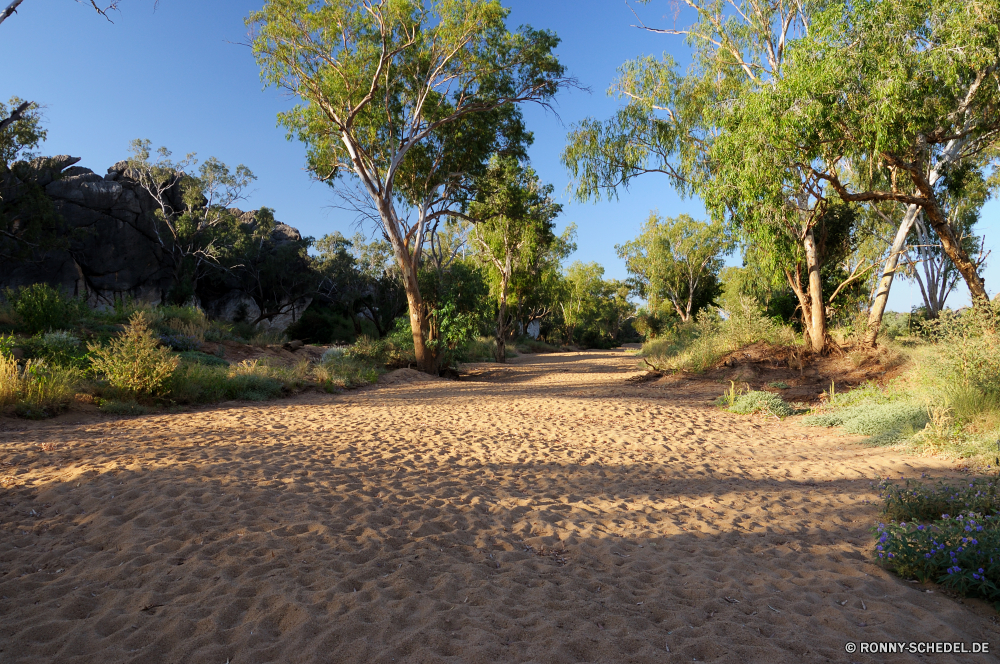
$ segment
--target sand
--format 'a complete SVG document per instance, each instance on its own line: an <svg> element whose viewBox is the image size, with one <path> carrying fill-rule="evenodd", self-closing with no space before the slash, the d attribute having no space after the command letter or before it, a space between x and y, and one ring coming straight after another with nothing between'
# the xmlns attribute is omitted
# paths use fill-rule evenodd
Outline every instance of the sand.
<svg viewBox="0 0 1000 664"><path fill-rule="evenodd" d="M846 654L847 641L988 641L1000 652L996 614L982 602L948 597L939 588L908 583L872 564L872 526L879 518L872 483L876 476L961 477L948 461L859 446L852 439L786 422L729 415L707 403L727 386L701 382L640 383L633 358L611 351L522 357L507 365L469 365L464 380L425 379L411 371L395 372L380 385L339 395L307 394L282 402L222 404L210 409L137 418L32 423L0 420L0 662L102 662L248 664L256 662L865 662L914 661L911 655ZM935 655L928 661L993 661L988 657Z"/></svg>

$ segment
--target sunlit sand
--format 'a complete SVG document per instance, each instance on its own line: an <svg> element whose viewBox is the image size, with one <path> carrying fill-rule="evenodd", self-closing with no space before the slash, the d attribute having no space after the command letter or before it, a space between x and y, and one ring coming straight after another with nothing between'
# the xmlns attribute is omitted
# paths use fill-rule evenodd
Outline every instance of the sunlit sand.
<svg viewBox="0 0 1000 664"><path fill-rule="evenodd" d="M847 641L991 641L1000 649L997 625L985 603L957 600L897 578L871 563L871 528L879 517L871 484L876 476L956 476L949 462L859 446L847 438L778 421L734 416L709 404L724 388L710 383L630 384L636 361L619 350L519 358L508 365L472 365L462 381L431 379L407 369L390 375L380 385L340 395L310 394L279 402L227 404L195 412L72 424L2 421L0 453L0 662L233 662L461 662L876 661L844 652ZM977 661L968 656L935 655L934 662Z"/></svg>

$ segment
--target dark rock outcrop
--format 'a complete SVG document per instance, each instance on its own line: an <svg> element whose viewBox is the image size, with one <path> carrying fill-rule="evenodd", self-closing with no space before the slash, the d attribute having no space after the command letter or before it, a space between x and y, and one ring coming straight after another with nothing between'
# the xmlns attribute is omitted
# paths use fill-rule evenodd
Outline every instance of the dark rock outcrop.
<svg viewBox="0 0 1000 664"><path fill-rule="evenodd" d="M139 184L125 176L126 165L123 161L110 168L104 177L76 165L80 158L57 156L15 163L9 172L0 174L0 191L5 199L17 198L30 184L42 188L62 223L61 229L51 229L64 240L56 248L38 249L22 259L0 261L0 287L14 287L43 282L74 296L86 298L93 307L109 306L124 297L156 304L164 301L173 283L173 268L168 256L155 240L157 203ZM237 289L220 288L217 280L213 288L195 294L195 302L210 314L230 318L239 310L253 320L259 312L257 305ZM268 321L272 327L282 329L295 320L310 302L306 299L291 306L287 313ZM291 239L302 240L298 230L279 223L272 234L275 245ZM178 210L182 207L181 191L176 187L166 193Z"/></svg>

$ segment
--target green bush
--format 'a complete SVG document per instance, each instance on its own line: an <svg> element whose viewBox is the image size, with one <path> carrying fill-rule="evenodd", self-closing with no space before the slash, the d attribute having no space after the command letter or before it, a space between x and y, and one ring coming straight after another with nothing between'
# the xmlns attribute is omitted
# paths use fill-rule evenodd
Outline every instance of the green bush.
<svg viewBox="0 0 1000 664"><path fill-rule="evenodd" d="M904 577L936 582L960 594L981 597L1000 608L1000 519L996 516L983 516L974 512L952 515L945 513L928 523L903 522L878 525L878 541L875 548L880 561Z"/></svg>
<svg viewBox="0 0 1000 664"><path fill-rule="evenodd" d="M40 283L29 286L5 290L5 296L11 309L18 319L23 330L31 335L55 329L63 329L80 318L87 310L85 303L66 296L59 291L46 284Z"/></svg>
<svg viewBox="0 0 1000 664"><path fill-rule="evenodd" d="M932 367L945 384L977 390L986 394L1000 394L1000 305L999 301L991 306L976 306L958 314L943 311L938 320L925 322L925 332L936 344L936 352L932 359Z"/></svg>
<svg viewBox="0 0 1000 664"><path fill-rule="evenodd" d="M359 357L341 353L324 355L324 360L313 369L313 376L328 392L338 389L359 387L376 382L379 375L384 372L380 367Z"/></svg>
<svg viewBox="0 0 1000 664"><path fill-rule="evenodd" d="M133 314L125 331L116 338L107 347L94 344L88 346L92 356L93 371L104 376L113 387L125 393L143 397L154 396L164 396L168 393L170 380L179 363L179 359L168 350L159 346L159 341L153 336L147 314L141 311Z"/></svg>
<svg viewBox="0 0 1000 664"><path fill-rule="evenodd" d="M276 372L265 366L255 362L226 367L195 362L183 362L172 375L169 385L169 394L175 402L187 404L208 403L230 400L262 401L282 396L288 383L275 376Z"/></svg>
<svg viewBox="0 0 1000 664"><path fill-rule="evenodd" d="M903 485L884 479L876 485L883 503L882 511L885 516L896 521L930 521L940 518L942 514L955 514L970 512L989 516L1000 515L1000 479L994 477L973 479L959 486L948 485L942 482L931 484L907 480Z"/></svg>
<svg viewBox="0 0 1000 664"><path fill-rule="evenodd" d="M723 397L722 402L730 412L741 414L766 414L784 418L794 413L793 409L778 395L763 391L750 391L741 394L737 394L733 397Z"/></svg>
<svg viewBox="0 0 1000 664"><path fill-rule="evenodd" d="M864 403L817 414L803 419L803 425L827 427L840 426L845 433L868 436L870 444L891 444L905 437L911 436L925 426L929 420L926 407L908 402L896 401L887 403Z"/></svg>
<svg viewBox="0 0 1000 664"><path fill-rule="evenodd" d="M68 331L55 331L38 335L22 341L20 345L28 357L43 360L50 365L72 367L85 370L90 364L90 356L80 338Z"/></svg>
<svg viewBox="0 0 1000 664"><path fill-rule="evenodd" d="M782 345L792 345L795 341L795 334L791 329L767 317L754 301L742 296L725 319L706 310L699 313L695 320L680 325L659 338L646 342L643 347L643 355L649 363L662 370L701 373L715 367L725 355L751 344L761 342Z"/></svg>
<svg viewBox="0 0 1000 664"><path fill-rule="evenodd" d="M82 376L77 369L47 366L43 361L28 361L22 368L11 356L0 354L0 407L13 406L16 415L31 419L41 419L54 416L66 408L73 398Z"/></svg>
<svg viewBox="0 0 1000 664"><path fill-rule="evenodd" d="M412 336L407 337L397 331L382 339L366 336L360 336L352 347L347 351L347 355L374 364L390 368L402 368L407 367L416 362L413 347Z"/></svg>

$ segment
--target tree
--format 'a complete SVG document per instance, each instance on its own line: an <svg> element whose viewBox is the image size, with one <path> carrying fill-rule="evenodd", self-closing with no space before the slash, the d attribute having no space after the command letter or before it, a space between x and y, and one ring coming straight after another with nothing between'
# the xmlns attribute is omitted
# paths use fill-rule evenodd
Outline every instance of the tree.
<svg viewBox="0 0 1000 664"><path fill-rule="evenodd" d="M496 345L496 360L504 363L506 359L506 341L512 329L513 319L508 309L511 282L537 263L537 256L545 251L554 240L553 227L555 218L563 207L552 200L552 185L542 185L533 170L518 163L516 159L509 158L491 160L489 172L479 181L479 193L469 209L469 215L477 221L472 231L472 237L491 276L491 289L497 305L495 333Z"/></svg>
<svg viewBox="0 0 1000 664"><path fill-rule="evenodd" d="M234 281L238 290L256 305L258 315L245 321L254 326L287 314L292 314L312 297L316 290L319 275L314 270L307 252L313 239L302 237L290 227L278 224L271 209L265 207L253 212L235 215L239 225L230 231L225 245L214 249L211 259L218 262L224 270L217 271L223 283Z"/></svg>
<svg viewBox="0 0 1000 664"><path fill-rule="evenodd" d="M0 174L9 171L11 164L20 158L30 158L35 155L26 152L36 147L47 137L47 132L41 125L41 115L37 104L12 97L9 103L9 108L0 101L0 116L5 118L0 123Z"/></svg>
<svg viewBox="0 0 1000 664"><path fill-rule="evenodd" d="M946 299L952 292L961 276L925 221L921 212L916 216L903 257L907 266L907 274L918 283L928 318L936 318L944 308ZM944 201L947 219L963 249L974 261L978 270L984 263L989 253L985 249L985 238L975 236L974 227L978 223L982 206L992 194L997 184L984 179L982 168L966 168L964 174L951 174L953 186L949 188Z"/></svg>
<svg viewBox="0 0 1000 664"><path fill-rule="evenodd" d="M266 81L298 96L305 104L279 116L281 123L308 146L309 168L317 178L334 184L343 173L353 174L373 203L400 268L408 302L416 358L421 370L435 373L438 359L426 342L430 321L419 290L418 274L427 230L425 216L418 213L414 221L399 213L400 193L396 180L410 152L434 139L436 133L468 116L493 111L521 102L547 103L561 87L570 83L552 51L559 41L551 32L522 28L514 34L503 25L508 12L495 0L438 0L429 4L408 0L325 0L313 3L296 0L269 0L261 11L252 12L247 22L253 27L253 51Z"/></svg>
<svg viewBox="0 0 1000 664"><path fill-rule="evenodd" d="M643 58L624 64L611 91L628 100L626 106L609 122L586 121L572 130L563 160L576 180L576 195L581 199L613 194L637 176L649 172L665 173L680 192L702 196L714 219L726 219L742 245L776 250L766 256L772 269L783 273L800 298L804 326L812 351L821 352L827 345L825 306L820 275L822 267L813 232L828 207L816 194L818 177L800 168L768 144L767 127L753 124L771 119L759 114L759 98L781 82L789 40L807 33L811 14L820 2L776 2L684 0L698 15L697 23L684 30L639 27L659 33L684 36L695 51L689 73L681 75L672 59Z"/></svg>
<svg viewBox="0 0 1000 664"><path fill-rule="evenodd" d="M996 83L1000 61L1000 37L994 29L1000 19L1000 7L990 0L867 0L863 2L835 2L817 16L809 36L794 46L782 88L774 93L782 101L769 109L783 117L787 130L775 141L799 152L798 166L846 201L871 204L891 203L904 209L870 314L866 344L874 345L892 281L908 235L920 213L934 231L943 250L967 284L975 304L984 305L989 301L975 262L960 239L961 230L949 223L946 199L972 165L983 166L995 158L1000 128L1000 92Z"/></svg>
<svg viewBox="0 0 1000 664"><path fill-rule="evenodd" d="M315 266L321 277L317 292L323 300L340 305L350 318L356 334L362 334L359 316L373 324L379 337L384 337L391 332L396 319L406 312L406 300L398 270L394 263L392 249L388 242L381 240L366 241L364 235L356 234L349 240L338 232L321 238L315 245L319 253L315 261Z"/></svg>
<svg viewBox="0 0 1000 664"><path fill-rule="evenodd" d="M722 267L722 257L734 247L721 223L709 223L697 221L685 214L672 218L663 218L655 210L650 215L637 239L615 247L619 257L624 259L638 295L647 299L651 308L656 311L663 300L669 301L682 321L687 323L697 311L695 305L699 291L712 283L711 276L717 276Z"/></svg>
<svg viewBox="0 0 1000 664"><path fill-rule="evenodd" d="M218 267L221 249L234 241L233 233L240 233L240 218L230 207L245 196L246 189L256 178L248 168L241 164L233 171L213 156L200 165L197 175L189 175L184 171L197 163L195 153L178 162L171 161L171 152L164 147L159 148L156 161L151 161L150 141L137 139L129 146L133 156L128 160L124 176L134 181L149 194L156 206L154 224L149 228L137 222L135 228L163 251L173 266L173 281L166 298L177 303L185 303L194 295L198 281L208 268Z"/></svg>

